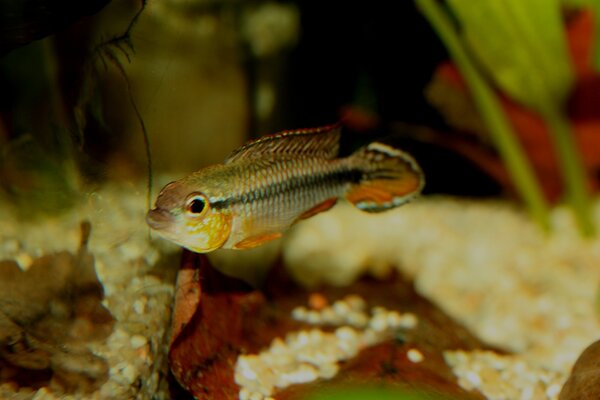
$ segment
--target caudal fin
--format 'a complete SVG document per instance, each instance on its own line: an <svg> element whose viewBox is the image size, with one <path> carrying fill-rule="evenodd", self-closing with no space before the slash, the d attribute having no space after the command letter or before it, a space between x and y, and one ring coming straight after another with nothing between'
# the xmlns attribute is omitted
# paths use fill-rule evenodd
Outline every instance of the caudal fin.
<svg viewBox="0 0 600 400"><path fill-rule="evenodd" d="M419 166L412 156L396 148L380 142L374 142L353 153L348 160L363 172L361 180L349 188L345 197L358 208L368 212L381 212L402 205L417 196L423 188L425 181L424 176Z"/></svg>

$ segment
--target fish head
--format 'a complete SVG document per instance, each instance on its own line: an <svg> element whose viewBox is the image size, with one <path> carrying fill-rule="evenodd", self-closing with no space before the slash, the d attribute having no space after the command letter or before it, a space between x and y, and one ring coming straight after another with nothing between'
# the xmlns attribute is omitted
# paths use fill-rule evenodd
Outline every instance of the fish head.
<svg viewBox="0 0 600 400"><path fill-rule="evenodd" d="M146 220L147 224L161 236L186 248L199 253L205 253L221 248L230 236L232 215L226 209L217 209L212 207L207 194L190 187L181 181L169 183L162 189L157 198L154 208L147 213Z"/></svg>

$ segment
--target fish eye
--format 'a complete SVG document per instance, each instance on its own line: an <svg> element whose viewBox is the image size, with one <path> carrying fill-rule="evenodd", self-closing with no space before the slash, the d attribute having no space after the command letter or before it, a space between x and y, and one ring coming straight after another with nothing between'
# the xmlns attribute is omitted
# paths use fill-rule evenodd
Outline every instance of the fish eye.
<svg viewBox="0 0 600 400"><path fill-rule="evenodd" d="M206 208L207 202L205 196L198 194L190 196L186 203L186 207L185 208L187 213L191 214L196 216L202 213Z"/></svg>

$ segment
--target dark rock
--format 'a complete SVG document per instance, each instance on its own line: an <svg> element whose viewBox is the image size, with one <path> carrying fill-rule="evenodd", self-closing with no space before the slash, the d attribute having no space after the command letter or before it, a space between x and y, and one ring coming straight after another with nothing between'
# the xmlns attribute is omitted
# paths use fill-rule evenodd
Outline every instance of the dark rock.
<svg viewBox="0 0 600 400"><path fill-rule="evenodd" d="M559 396L559 400L595 400L600 399L600 339L587 347L580 356L573 367L570 375L563 387Z"/></svg>

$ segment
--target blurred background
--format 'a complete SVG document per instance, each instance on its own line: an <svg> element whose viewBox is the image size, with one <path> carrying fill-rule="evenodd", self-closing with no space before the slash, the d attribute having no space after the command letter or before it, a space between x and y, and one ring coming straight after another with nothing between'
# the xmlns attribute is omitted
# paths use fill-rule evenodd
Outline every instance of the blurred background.
<svg viewBox="0 0 600 400"><path fill-rule="evenodd" d="M524 6L514 12L526 16L524 26L536 27L536 17L547 29L533 34L546 55L519 48L520 35L532 34L518 25L518 18L502 19L502 12L487 12L485 3L467 16L461 1L347 2L199 0L91 0L86 2L34 0L15 2L0 1L0 191L28 217L38 211L55 213L73 204L84 186L115 180L147 178L150 157L152 173L179 176L223 160L231 150L252 138L282 130L344 122L344 144L353 147L391 134L421 162L427 177L426 192L476 197L505 196L528 203L512 167L506 163L507 154L494 131L494 118L486 117L486 104L473 90L473 76L452 45L452 34L458 37L489 92L496 101L496 114L502 114L538 185L538 202L555 202L563 199L568 180L555 156L557 147L545 119L544 108L512 91L522 77L545 77L544 64L524 69L501 60L520 60L521 50L563 74L551 74L547 81L560 81L557 94L556 108L576 149L575 169L587 192L594 190L600 164L600 153L594 148L599 134L598 75L593 67L595 27L593 3L584 0L544 2L547 12L533 13ZM435 20L436 9L451 23L450 37ZM495 39L487 37L481 21L500 32ZM505 84L504 77L517 75L517 79ZM485 58L488 46L496 58Z"/></svg>
<svg viewBox="0 0 600 400"><path fill-rule="evenodd" d="M569 243L578 234L571 229L572 215L582 235L594 235L600 207L596 197L600 181L600 0L430 0L349 2L343 1L257 0L0 0L0 253L17 261L5 263L10 273L33 266L48 249L62 249L81 241L80 252L86 251L90 223L75 228L82 218L92 220L96 266L119 339L109 342L109 380L125 382L127 391L144 384L152 394L168 367L160 359L172 303L172 286L179 256L162 241L151 241L142 216L162 184L218 162L248 140L279 131L343 123L341 155L382 137L414 155L426 174L425 194L432 197L405 213L365 217L341 207L320 222L302 223L284 245L242 254L243 260L217 256L210 261L233 274L241 267L252 282L276 287L279 280L262 282L274 258L279 256L296 280L309 286L323 281L345 286L365 271L381 277L396 267L414 281L417 292L432 301L485 340L519 351L534 343L532 354L551 364L535 361L547 385L548 365L563 372L595 332L596 315L586 308L597 296L597 242ZM551 240L519 219L522 213L464 199L501 199L527 212L539 227L561 233ZM436 323L446 339L456 328ZM22 347L25 362L31 359L30 347ZM44 275L29 287L45 287ZM25 299L22 307L36 310L37 305ZM518 375L523 375L523 361L516 359ZM16 348L10 335L10 345L4 355ZM124 357L138 360L123 365ZM457 201L436 196L458 196ZM447 343L422 337L429 343ZM148 191L138 190L148 181ZM149 348L144 358L137 352Z"/></svg>

